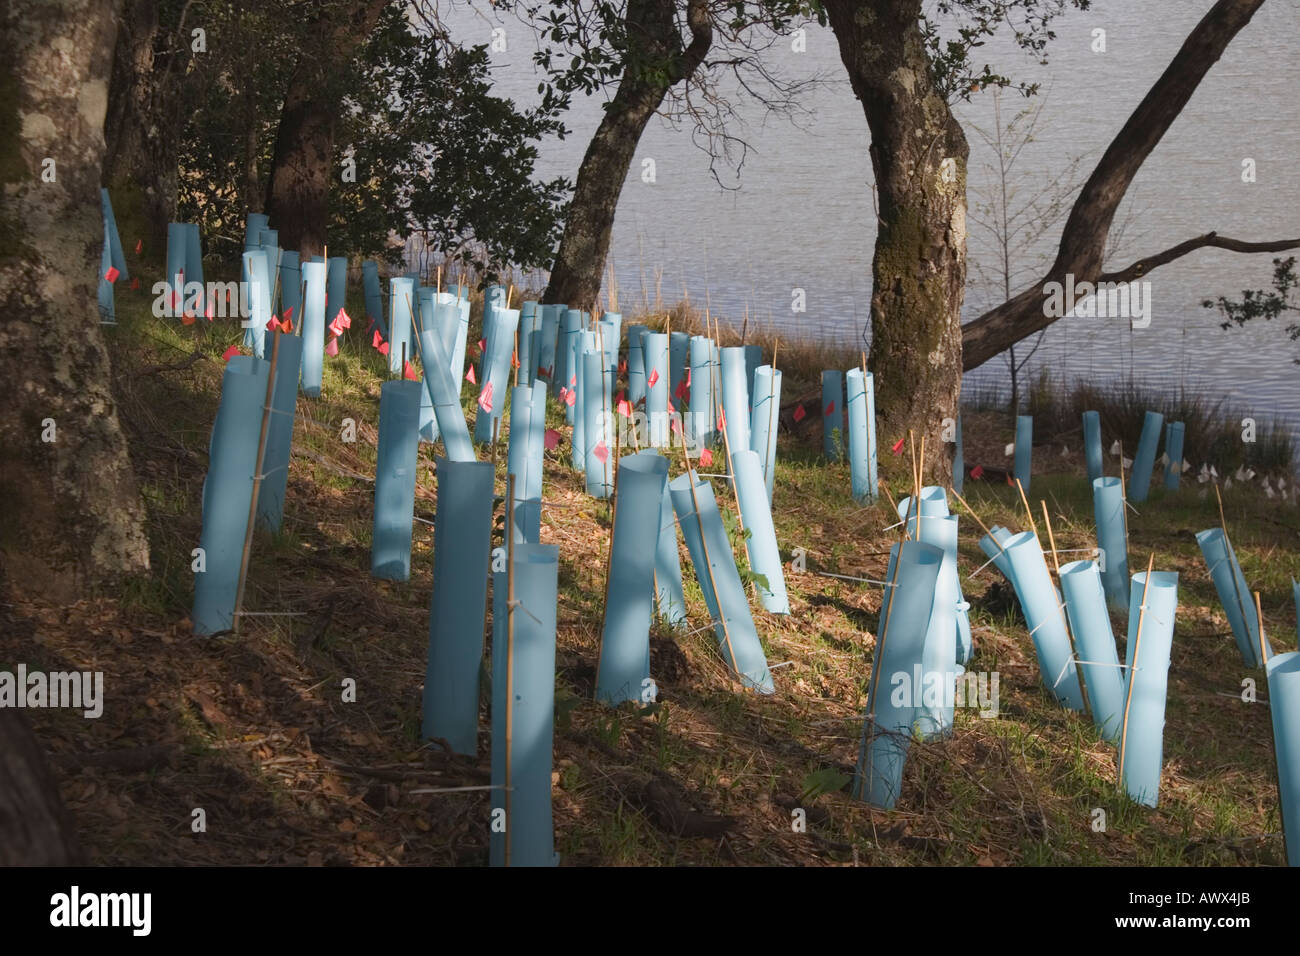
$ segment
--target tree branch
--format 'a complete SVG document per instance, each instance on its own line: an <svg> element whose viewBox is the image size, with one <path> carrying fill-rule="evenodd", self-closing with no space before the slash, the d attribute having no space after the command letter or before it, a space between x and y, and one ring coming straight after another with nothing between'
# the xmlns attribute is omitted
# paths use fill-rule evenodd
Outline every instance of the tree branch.
<svg viewBox="0 0 1300 956"><path fill-rule="evenodd" d="M1107 239L1117 211L1135 175L1233 39L1247 24L1265 0L1218 0L1188 36L1181 48L1109 145L1074 203L1064 228L1056 260L1042 279L1020 294L963 326L963 366L967 371L984 363L1016 342L1050 325L1057 317L1044 314L1045 286L1073 274L1075 282L1094 282L1100 277Z"/></svg>
<svg viewBox="0 0 1300 956"><path fill-rule="evenodd" d="M1138 260L1121 270L1101 275L1098 281L1109 282L1128 282L1142 277L1154 269L1184 256L1200 248L1219 248L1241 253L1279 252L1300 247L1300 238L1265 242L1249 242L1221 236L1212 231L1183 242L1166 250Z"/></svg>

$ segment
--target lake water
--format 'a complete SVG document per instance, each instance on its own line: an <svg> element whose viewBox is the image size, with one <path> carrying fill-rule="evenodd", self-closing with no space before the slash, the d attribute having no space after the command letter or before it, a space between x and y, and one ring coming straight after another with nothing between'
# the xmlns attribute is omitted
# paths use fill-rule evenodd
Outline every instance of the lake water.
<svg viewBox="0 0 1300 956"><path fill-rule="evenodd" d="M752 102L738 101L739 131L754 146L737 181L721 173L737 189L722 190L710 175L708 157L692 143L690 131L651 121L620 200L611 248L623 310L632 312L658 286L664 302L710 299L714 313L739 325L742 315L799 336L860 343L868 333L873 221L868 133L860 106L848 86L833 35L813 25L803 53L777 43L768 60L790 76L826 75L796 122L765 116ZM1129 221L1122 244L1107 266L1116 267L1210 230L1249 241L1300 236L1300 109L1300 35L1296 3L1274 0L1238 35L1139 173L1119 217ZM1201 250L1151 273L1152 320L1148 329L1130 329L1128 319L1066 318L1050 328L1028 371L1046 367L1060 379L1126 380L1200 393L1266 419L1276 413L1300 433L1300 367L1291 362L1300 352L1277 321L1224 332L1200 300L1268 286L1273 256ZM1049 66L1041 66L1003 41L983 48L980 60L1019 80L1041 83L1046 95L1036 137L1019 158L1015 181L1024 196L1059 178L1070 159L1079 156L1081 181L1211 3L1207 0L1097 0L1089 12L1070 11L1056 22ZM526 104L537 97L530 53L536 42L526 27L506 18L507 51L493 54L498 89ZM540 174L575 176L590 134L600 119L600 104L589 98L569 113L570 139L544 143ZM992 95L984 92L958 110L971 144L971 204L991 182L985 168L994 158L970 127L995 128ZM995 388L1006 382L1006 362L1000 357L967 375L968 387ZM969 320L997 301L972 270L963 318ZM488 43L491 21L461 13L452 22L459 38ZM997 251L975 228L968 244L970 259L995 267ZM1059 237L1059 225L1019 261L1028 267L1052 255ZM1018 95L1003 94L1003 118L1027 104ZM806 290L807 312L791 313L792 289ZM643 159L655 160L656 182L641 182ZM1106 30L1106 53L1092 52L1095 28ZM1257 182L1242 182L1242 162L1254 159Z"/></svg>

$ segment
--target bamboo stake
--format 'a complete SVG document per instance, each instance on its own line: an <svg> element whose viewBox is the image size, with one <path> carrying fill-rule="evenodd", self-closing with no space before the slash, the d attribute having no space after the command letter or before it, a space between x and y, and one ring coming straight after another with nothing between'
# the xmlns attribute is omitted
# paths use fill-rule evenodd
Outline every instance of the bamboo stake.
<svg viewBox="0 0 1300 956"><path fill-rule="evenodd" d="M961 503L984 532L998 547L1000 552L1006 552L1003 546L982 521L976 512L969 504L954 488L949 488L950 492L953 494L957 501Z"/></svg>
<svg viewBox="0 0 1300 956"><path fill-rule="evenodd" d="M514 622L515 600L515 549L513 539L514 520L512 507L514 484L514 476L508 473L507 480L506 515L507 561L507 618L505 764L504 780L505 792L505 815L506 819L504 864L507 868L510 864L512 828L511 814L512 808L512 762L511 758L513 731L514 689Z"/></svg>
<svg viewBox="0 0 1300 956"><path fill-rule="evenodd" d="M772 435L776 406L776 399L775 384L777 371L776 360L779 347L779 337L774 344L771 368L771 387L769 397L769 430L768 447L764 449L764 475L768 473L769 469L774 468L775 462L775 441ZM768 455L768 448L772 448L771 459Z"/></svg>
<svg viewBox="0 0 1300 956"><path fill-rule="evenodd" d="M1030 528L1036 538L1038 533L1035 521L1024 490L1019 478L1016 478L1016 486L1022 499L1022 502L1025 508Z"/></svg>
<svg viewBox="0 0 1300 956"><path fill-rule="evenodd" d="M1151 554L1144 583L1142 597L1130 668L1128 692L1126 698L1118 755L1117 784L1122 786L1122 778L1126 748L1128 721L1133 689L1133 674L1138 668L1138 658L1140 642L1146 609L1146 602L1154 560L1154 553Z"/></svg>
<svg viewBox="0 0 1300 956"><path fill-rule="evenodd" d="M1268 658L1266 644L1263 632L1262 621L1262 612L1260 592L1256 591L1254 594L1254 600L1257 616L1261 661L1266 671L1266 663Z"/></svg>
<svg viewBox="0 0 1300 956"><path fill-rule="evenodd" d="M267 444L280 339L279 334L274 335L268 376L255 470L252 477L253 485L241 559L234 611L232 617L232 630L238 634L254 528Z"/></svg>
<svg viewBox="0 0 1300 956"><path fill-rule="evenodd" d="M878 484L879 488L883 489L892 509L892 513L897 514L898 510L897 503L893 497L888 485L882 478L878 478Z"/></svg>
<svg viewBox="0 0 1300 956"><path fill-rule="evenodd" d="M1052 527L1048 511L1045 500L1040 499L1041 506L1049 539L1054 564L1058 580L1060 576L1060 567L1058 555Z"/></svg>

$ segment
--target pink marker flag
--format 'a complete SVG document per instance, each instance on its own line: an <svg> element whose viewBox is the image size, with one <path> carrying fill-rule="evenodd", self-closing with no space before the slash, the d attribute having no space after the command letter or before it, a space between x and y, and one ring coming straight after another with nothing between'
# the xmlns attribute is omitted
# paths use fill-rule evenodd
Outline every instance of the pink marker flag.
<svg viewBox="0 0 1300 956"><path fill-rule="evenodd" d="M603 440L597 443L593 450L593 453L599 462L603 465L607 460L609 456L608 450Z"/></svg>
<svg viewBox="0 0 1300 956"><path fill-rule="evenodd" d="M404 378L408 380L420 380L415 370L410 361L406 361L404 368Z"/></svg>
<svg viewBox="0 0 1300 956"><path fill-rule="evenodd" d="M801 404L795 407L793 414L793 418L796 423L802 420L806 415L806 411L803 405Z"/></svg>
<svg viewBox="0 0 1300 956"><path fill-rule="evenodd" d="M835 403L833 399L826 407L824 414L828 417L834 414L835 408Z"/></svg>
<svg viewBox="0 0 1300 956"><path fill-rule="evenodd" d="M104 275L105 280L111 283L115 283L120 274L119 270L115 267L110 266Z"/></svg>
<svg viewBox="0 0 1300 956"><path fill-rule="evenodd" d="M331 337L325 349L325 353L330 356L333 357L338 355L338 341L337 337Z"/></svg>
<svg viewBox="0 0 1300 956"><path fill-rule="evenodd" d="M381 354L386 356L389 355L390 351L389 343L385 341L380 344L378 350Z"/></svg>
<svg viewBox="0 0 1300 956"><path fill-rule="evenodd" d="M484 386L478 400L478 404L484 411L492 413L492 405L493 383L489 381Z"/></svg>
<svg viewBox="0 0 1300 956"><path fill-rule="evenodd" d="M378 349L380 346L383 338L377 328L373 334L372 343L372 347Z"/></svg>
<svg viewBox="0 0 1300 956"><path fill-rule="evenodd" d="M713 464L713 456L711 450L707 448L703 448L699 457L699 462L701 466L707 467Z"/></svg>
<svg viewBox="0 0 1300 956"><path fill-rule="evenodd" d="M659 377L657 369L653 369L646 383L650 387L654 387L658 381Z"/></svg>
<svg viewBox="0 0 1300 956"><path fill-rule="evenodd" d="M553 429L547 428L544 434L544 444L546 449L551 450L555 449L558 445L561 437L559 432Z"/></svg>
<svg viewBox="0 0 1300 956"><path fill-rule="evenodd" d="M472 384L477 384L474 369L471 364L466 374L465 379Z"/></svg>
<svg viewBox="0 0 1300 956"><path fill-rule="evenodd" d="M234 356L241 354L240 350L238 346L232 345L223 354L223 361L227 362Z"/></svg>
<svg viewBox="0 0 1300 956"><path fill-rule="evenodd" d="M574 406L576 403L576 391L567 388L564 395L564 401L567 406Z"/></svg>
<svg viewBox="0 0 1300 956"><path fill-rule="evenodd" d="M900 438L897 443L894 444L891 449L893 454L896 455L900 455L904 444L904 439Z"/></svg>
<svg viewBox="0 0 1300 956"><path fill-rule="evenodd" d="M620 399L617 405L617 410L619 414L626 418L632 418L632 408L630 403L624 399Z"/></svg>
<svg viewBox="0 0 1300 956"><path fill-rule="evenodd" d="M978 465L970 470L970 477L977 480L983 476L984 472L982 466Z"/></svg>

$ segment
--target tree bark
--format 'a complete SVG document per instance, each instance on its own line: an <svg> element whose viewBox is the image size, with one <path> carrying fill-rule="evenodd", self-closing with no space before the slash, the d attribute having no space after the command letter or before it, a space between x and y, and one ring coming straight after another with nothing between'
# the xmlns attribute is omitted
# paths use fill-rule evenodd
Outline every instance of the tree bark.
<svg viewBox="0 0 1300 956"><path fill-rule="evenodd" d="M323 8L314 22L312 33L324 33L324 43L303 49L290 81L282 109L267 187L265 210L278 234L282 248L299 250L304 258L321 254L327 240L330 183L334 174L333 157L336 122L343 94L338 79L342 66L368 38L388 0L355 0L342 16Z"/></svg>
<svg viewBox="0 0 1300 956"><path fill-rule="evenodd" d="M110 368L98 321L97 284L104 233L99 192L104 148L103 129L116 28L114 0L2 0L3 22L0 26L0 104L0 127L15 131L0 141L0 178L3 182L3 204L0 208L0 373L10 404L0 423L0 499L0 573L18 593L31 589L59 600L77 596L85 584L149 568L148 544L143 529L143 510L110 390Z"/></svg>
<svg viewBox="0 0 1300 956"><path fill-rule="evenodd" d="M126 252L134 252L131 237L145 239L144 257L160 263L165 254L167 225L176 218L178 195L178 152L182 119L177 116L179 79L173 60L181 53L158 51L160 41L165 49L181 42L161 26L156 0L127 0L122 12L113 61L105 129L106 146L102 182L109 189Z"/></svg>
<svg viewBox="0 0 1300 956"><path fill-rule="evenodd" d="M1237 33L1247 25L1264 0L1219 0L1193 30L1171 62L1112 141L1080 193L1065 224L1056 259L1046 275L1029 288L967 324L963 329L965 369L972 369L1001 353L1010 345L1050 325L1059 317L1047 315L1045 285L1055 282L1064 283L1067 275L1073 275L1075 283L1122 280L1102 275L1104 248L1117 210L1133 178ZM1207 244L1246 251L1250 244L1227 240L1235 245L1193 240L1173 249L1180 255ZM1124 273L1129 280L1178 256L1166 254L1151 257L1140 271L1131 268ZM1278 244L1261 244L1274 249Z"/></svg>
<svg viewBox="0 0 1300 956"><path fill-rule="evenodd" d="M19 866L55 866L84 865L84 858L75 834L75 828L50 773L41 747L18 711L3 709L0 713L0 867Z"/></svg>
<svg viewBox="0 0 1300 956"><path fill-rule="evenodd" d="M542 302L566 303L579 308L591 307L597 299L610 243L618 200L641 136L670 88L696 71L712 45L713 31L706 2L689 0L687 16L693 40L684 50L675 17L676 0L630 0L625 18L630 44L635 45L635 56L626 57L620 85L589 144L580 167L563 234ZM647 61L661 69L646 69Z"/></svg>
<svg viewBox="0 0 1300 956"><path fill-rule="evenodd" d="M962 371L960 313L966 277L966 171L969 149L965 136L943 97L936 92L919 24L921 0L879 0L869 3L827 0L825 7L856 96L861 100L873 141L870 149L878 200L878 231L872 267L872 335L869 365L874 377L881 443L891 443L911 430L926 440L927 474L946 484L951 478L953 445L942 440L945 419L956 419Z"/></svg>

